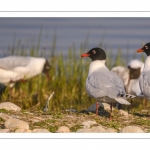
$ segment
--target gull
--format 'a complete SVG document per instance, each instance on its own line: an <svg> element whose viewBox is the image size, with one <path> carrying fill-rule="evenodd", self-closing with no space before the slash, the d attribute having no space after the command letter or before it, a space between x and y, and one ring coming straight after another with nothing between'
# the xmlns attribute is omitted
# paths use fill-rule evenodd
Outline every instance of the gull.
<svg viewBox="0 0 150 150"><path fill-rule="evenodd" d="M116 74L122 79L125 89L126 91L129 79L129 69L123 66L116 66L112 68L111 71Z"/></svg>
<svg viewBox="0 0 150 150"><path fill-rule="evenodd" d="M36 76L42 73L43 73L48 77L46 78L50 79L49 73L50 67L49 61L44 58L39 57L21 56L8 56L6 57L0 58L0 83L5 85L6 86L10 86L8 87L12 88L16 82L22 81L26 81L26 80Z"/></svg>
<svg viewBox="0 0 150 150"><path fill-rule="evenodd" d="M141 91L146 98L149 99L150 99L150 43L145 44L141 49L140 47L137 51L138 53L143 52L145 52L147 56L147 57L144 64L144 68L140 76L139 80L139 84Z"/></svg>
<svg viewBox="0 0 150 150"><path fill-rule="evenodd" d="M137 59L134 59L130 61L128 65L129 73L129 80L127 89L127 93L132 94L138 96L142 96L142 94L139 84L139 78L142 72L144 67L144 63L141 61Z"/></svg>
<svg viewBox="0 0 150 150"><path fill-rule="evenodd" d="M98 102L103 102L110 103L111 112L112 114L112 103L113 103L117 102L121 104L130 105L130 103L125 99L128 98L134 98L135 96L128 94L126 94L124 87L123 81L115 74L108 69L105 64L106 60L106 54L104 50L100 48L96 47L94 48L93 48L86 53L82 54L81 57L90 57L92 61L90 64L87 78L86 79L86 90L88 94L92 97L96 99L96 115L98 115ZM111 113L110 115L110 120L111 118Z"/></svg>
<svg viewBox="0 0 150 150"><path fill-rule="evenodd" d="M122 80L125 86L126 93L138 96L138 97L142 97L144 96L141 91L139 84L139 79L140 75L142 72L144 67L144 63L141 61L137 59L133 59L128 63L127 67L121 66L116 66L111 69L111 71L117 74ZM131 100L131 108L132 106L132 98ZM146 100L145 103L147 102Z"/></svg>

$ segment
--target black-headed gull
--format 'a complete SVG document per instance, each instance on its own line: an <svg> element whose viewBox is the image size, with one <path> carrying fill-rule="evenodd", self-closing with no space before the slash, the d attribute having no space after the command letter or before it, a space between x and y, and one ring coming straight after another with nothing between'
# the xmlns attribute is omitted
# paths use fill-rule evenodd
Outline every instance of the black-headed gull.
<svg viewBox="0 0 150 150"><path fill-rule="evenodd" d="M104 50L96 47L97 48L92 48L91 50L86 53L82 54L81 57L90 57L92 60L92 62L90 63L88 75L86 81L86 90L88 94L92 97L96 99L97 103L96 101L97 106L96 109L96 114L98 114L98 102L102 102L111 103L111 113L112 111L112 104L113 102L117 102L121 104L130 105L130 103L125 99L128 98L134 98L135 96L127 94L126 94L122 80L115 74L108 69L105 65L106 59L106 54ZM110 116L111 118L111 115Z"/></svg>
<svg viewBox="0 0 150 150"><path fill-rule="evenodd" d="M0 83L1 83L5 85L10 85L8 86L13 87L15 83L15 82L20 81L24 81L28 79L33 77L42 73L46 74L47 78L50 79L49 73L50 67L49 62L44 58L39 58L27 56L10 56L6 57L0 58Z"/></svg>
<svg viewBox="0 0 150 150"><path fill-rule="evenodd" d="M143 52L145 52L147 56L147 58L146 58L143 71L140 76L139 81L140 88L143 94L146 98L150 99L150 43L145 44L141 49L140 47L137 51L138 53Z"/></svg>

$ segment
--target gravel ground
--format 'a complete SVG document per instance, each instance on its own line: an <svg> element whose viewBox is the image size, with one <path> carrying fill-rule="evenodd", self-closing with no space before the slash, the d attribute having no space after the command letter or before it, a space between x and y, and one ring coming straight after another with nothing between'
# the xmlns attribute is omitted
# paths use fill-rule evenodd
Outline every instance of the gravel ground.
<svg viewBox="0 0 150 150"><path fill-rule="evenodd" d="M110 116L109 110L103 109L107 106L99 110L99 116L96 116L95 113L89 112L85 110L83 110L79 112L73 109L63 110L59 112L55 112L47 111L47 112L31 110L8 110L5 108L1 108L0 111L0 132L9 132L7 133L14 132L49 132L53 133L72 132L76 132L80 133L91 132L95 133L96 132L106 132L110 133L115 132L115 133L126 132L142 132L146 133L150 132L150 118L146 110L144 112L144 110L139 113L128 114L128 112L123 110L118 110L114 108L113 111L112 115L113 117L111 121L109 118L109 114Z"/></svg>

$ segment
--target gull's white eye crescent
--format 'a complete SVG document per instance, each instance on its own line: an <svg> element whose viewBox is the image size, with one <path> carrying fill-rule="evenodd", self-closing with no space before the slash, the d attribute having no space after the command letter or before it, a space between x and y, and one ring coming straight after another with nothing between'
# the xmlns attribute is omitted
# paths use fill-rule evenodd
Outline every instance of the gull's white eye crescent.
<svg viewBox="0 0 150 150"><path fill-rule="evenodd" d="M148 46L145 46L145 49L148 49Z"/></svg>
<svg viewBox="0 0 150 150"><path fill-rule="evenodd" d="M96 51L94 50L91 52L94 54L96 54Z"/></svg>

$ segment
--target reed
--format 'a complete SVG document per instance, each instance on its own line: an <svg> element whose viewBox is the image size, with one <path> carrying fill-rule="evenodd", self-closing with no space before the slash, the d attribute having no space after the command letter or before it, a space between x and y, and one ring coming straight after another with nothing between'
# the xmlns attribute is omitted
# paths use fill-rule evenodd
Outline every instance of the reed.
<svg viewBox="0 0 150 150"><path fill-rule="evenodd" d="M91 104L95 103L95 100L89 97L85 89L85 82L87 75L90 59L81 59L80 54L87 51L86 49L88 44L86 38L85 44L81 43L80 50L76 50L74 45L68 48L67 56L63 53L56 54L56 40L57 38L55 33L53 40L51 44L52 45L48 52L40 50L40 39L42 32L42 27L38 38L38 42L35 46L33 43L29 45L29 41L27 45L28 45L29 49L25 49L26 46L19 41L18 40L17 45L14 41L12 47L8 49L7 54L10 55L21 55L25 56L27 55L39 57L44 56L42 57L47 57L51 65L51 69L49 73L51 77L51 81L48 82L44 75L42 74L31 79L25 83L17 83L13 90L13 95L9 96L9 87L1 94L1 102L6 101L10 101L18 105L23 109L28 109L35 108L42 111L45 106L47 99L54 90L55 94L50 101L49 106L50 111L58 111L67 109L71 108L79 110L87 109ZM126 65L123 57L121 49L119 47L117 56L113 61L112 56L112 51L107 50L107 65L110 70L114 65ZM144 59L143 54L141 57L142 61ZM6 51L5 53L4 55L6 55ZM99 44L102 45L102 43Z"/></svg>

